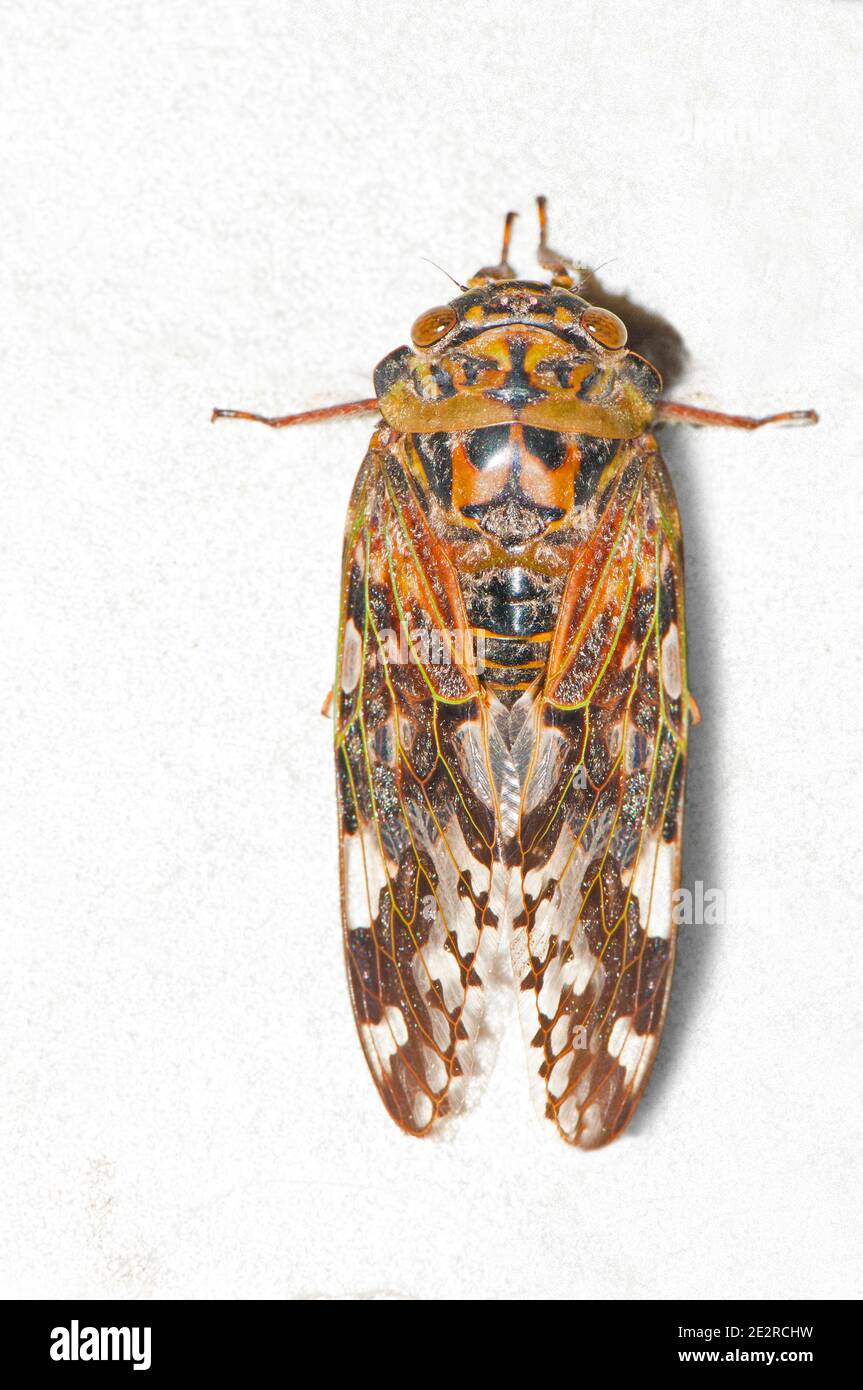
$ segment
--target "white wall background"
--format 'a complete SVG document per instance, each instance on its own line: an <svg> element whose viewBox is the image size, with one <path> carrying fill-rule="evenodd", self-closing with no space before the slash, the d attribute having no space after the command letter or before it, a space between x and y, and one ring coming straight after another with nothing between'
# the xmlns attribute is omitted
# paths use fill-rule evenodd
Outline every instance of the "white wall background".
<svg viewBox="0 0 863 1390"><path fill-rule="evenodd" d="M0 21L2 257L2 935L2 1291L9 1295L527 1297L830 1296L859 1294L860 1080L860 330L861 6L849 3L726 0L704 3L341 3L7 0ZM343 512L370 426L360 420L288 433L208 422L212 404L286 410L369 394L369 371L423 309L452 293L425 255L463 276L496 256L501 213L549 194L555 244L591 263L616 257L602 279L674 322L691 354L676 397L747 411L817 405L818 430L665 435L687 530L693 683L705 720L693 736L686 874L726 893L727 925L686 931L670 1024L651 1090L633 1130L613 1149L582 1156L543 1134L530 1109L515 1017L483 1104L444 1144L403 1139L381 1110L354 1038L341 965L329 728L317 713L330 681ZM517 226L516 264L529 272L535 232L529 215Z"/></svg>

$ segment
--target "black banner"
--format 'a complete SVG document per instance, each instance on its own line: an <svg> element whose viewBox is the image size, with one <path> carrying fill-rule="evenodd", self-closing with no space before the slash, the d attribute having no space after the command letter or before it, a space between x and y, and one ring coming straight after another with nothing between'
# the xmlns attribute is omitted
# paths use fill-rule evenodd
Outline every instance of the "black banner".
<svg viewBox="0 0 863 1390"><path fill-rule="evenodd" d="M247 1376L279 1368L287 1376L311 1353L309 1340L320 1336L308 1307L299 1302L138 1302L37 1301L0 1303L3 1346L14 1347L16 1364L25 1375L48 1373L57 1384L71 1377L131 1376L145 1384L181 1374ZM602 1302L583 1303L556 1314L548 1326L558 1330L570 1321L580 1329L579 1345L594 1366L607 1357L610 1381L624 1371L687 1372L698 1366L809 1367L823 1372L854 1361L851 1331L859 1316L857 1303L749 1302ZM424 1317L412 1327L410 1304L399 1309L399 1324L388 1324L388 1337L418 1336L418 1366L424 1370L435 1343ZM510 1341L503 1332L476 1343L478 1362L470 1374L481 1374ZM324 1366L334 1367L328 1358L333 1346L322 1322ZM523 1355L538 1341L534 1334L521 1343ZM554 1353L551 1347L537 1361L537 1370Z"/></svg>

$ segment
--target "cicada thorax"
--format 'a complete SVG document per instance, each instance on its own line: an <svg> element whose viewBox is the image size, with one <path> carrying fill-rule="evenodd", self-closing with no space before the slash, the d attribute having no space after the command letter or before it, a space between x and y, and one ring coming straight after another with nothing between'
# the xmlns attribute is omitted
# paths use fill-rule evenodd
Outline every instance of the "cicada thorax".
<svg viewBox="0 0 863 1390"><path fill-rule="evenodd" d="M434 528L446 544L461 582L467 618L471 629L480 680L507 703L533 684L546 668L549 649L573 555L588 533L604 478L614 470L622 441L560 432L512 423L459 432L413 433L406 440L407 459Z"/></svg>
<svg viewBox="0 0 863 1390"><path fill-rule="evenodd" d="M416 320L412 334L415 351L400 347L377 366L374 381L385 425L404 439L409 466L438 535L444 539L461 586L482 682L507 702L529 687L543 673L568 573L578 546L586 541L595 518L593 500L605 474L616 470L619 452L644 434L653 417L661 382L652 366L627 349L624 325L568 289L529 281L506 280L482 285Z"/></svg>

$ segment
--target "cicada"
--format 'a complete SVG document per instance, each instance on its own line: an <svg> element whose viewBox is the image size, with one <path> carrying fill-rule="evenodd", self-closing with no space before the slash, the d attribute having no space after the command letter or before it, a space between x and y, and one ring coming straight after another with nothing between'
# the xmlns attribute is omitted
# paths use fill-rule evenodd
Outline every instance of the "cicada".
<svg viewBox="0 0 863 1390"><path fill-rule="evenodd" d="M508 261L513 214L507 215L500 263L481 269L453 299L418 316L411 337L376 366L373 398L277 418L230 410L214 412L280 427L365 411L379 416L350 501L344 543L333 712L341 852L342 918L350 997L366 1062L388 1113L406 1133L423 1137L464 1104L478 1067L487 987L510 961L526 1040L530 1079L541 1112L570 1144L592 1149L616 1139L633 1116L655 1060L668 1004L675 953L674 895L679 884L687 738L695 707L688 685L681 526L674 491L653 430L663 420L742 427L815 420L814 411L792 411L758 420L663 401L659 371L629 348L621 318L583 297L575 265L548 246L545 199L539 198L539 261L549 281L518 279Z"/></svg>

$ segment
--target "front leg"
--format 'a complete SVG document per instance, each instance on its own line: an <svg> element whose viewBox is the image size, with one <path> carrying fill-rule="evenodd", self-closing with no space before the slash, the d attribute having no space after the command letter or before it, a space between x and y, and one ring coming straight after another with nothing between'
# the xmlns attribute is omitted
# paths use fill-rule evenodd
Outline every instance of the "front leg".
<svg viewBox="0 0 863 1390"><path fill-rule="evenodd" d="M341 416L373 412L379 409L377 398L372 398L309 410L281 417L266 417L262 415L240 410L216 408L212 412L211 421L222 418L228 418L259 422L274 428L280 428L305 423L317 422Z"/></svg>
<svg viewBox="0 0 863 1390"><path fill-rule="evenodd" d="M701 426L721 426L752 430L771 424L786 425L805 425L818 423L817 411L809 409L788 411L760 418L729 414L681 403L676 403L662 400L657 403L656 422L680 423Z"/></svg>

